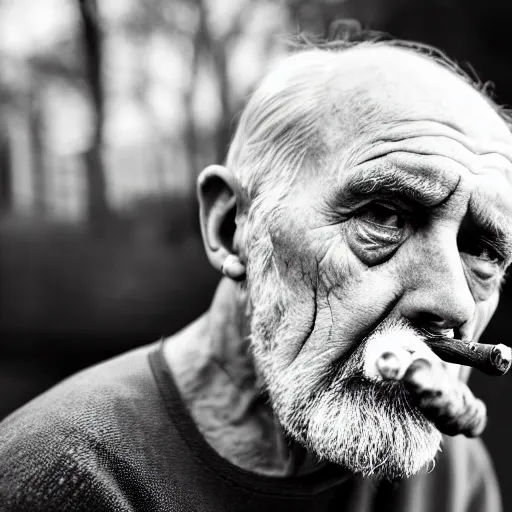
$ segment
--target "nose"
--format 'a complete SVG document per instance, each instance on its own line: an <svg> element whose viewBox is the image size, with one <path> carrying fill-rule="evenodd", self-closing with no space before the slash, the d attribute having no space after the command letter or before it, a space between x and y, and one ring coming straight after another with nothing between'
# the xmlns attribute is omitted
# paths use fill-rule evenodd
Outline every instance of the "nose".
<svg viewBox="0 0 512 512"><path fill-rule="evenodd" d="M446 234L428 239L421 239L413 249L414 257L409 259L409 264L402 276L405 291L397 306L402 316L410 320L413 324L427 328L440 329L456 329L461 327L475 315L476 304L465 275L455 236L450 236Z"/></svg>

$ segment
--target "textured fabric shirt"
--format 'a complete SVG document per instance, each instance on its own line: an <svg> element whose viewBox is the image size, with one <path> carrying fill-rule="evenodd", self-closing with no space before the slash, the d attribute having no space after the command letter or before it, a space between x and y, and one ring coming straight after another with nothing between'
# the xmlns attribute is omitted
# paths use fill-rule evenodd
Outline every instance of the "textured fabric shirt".
<svg viewBox="0 0 512 512"><path fill-rule="evenodd" d="M274 511L421 512L498 512L501 508L496 479L488 456L481 442L460 437L447 438L434 470L420 474L393 486L357 478L343 479L335 465L308 476L279 478L259 475L240 469L219 456L200 435L181 398L163 356L160 343L138 349L86 370L66 380L12 414L0 424L0 508L1 512L132 511L270 512Z"/></svg>

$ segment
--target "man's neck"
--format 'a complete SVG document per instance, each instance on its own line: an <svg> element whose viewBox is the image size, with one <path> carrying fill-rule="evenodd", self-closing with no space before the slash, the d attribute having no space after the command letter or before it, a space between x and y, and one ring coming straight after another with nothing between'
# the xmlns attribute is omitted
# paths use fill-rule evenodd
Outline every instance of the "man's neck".
<svg viewBox="0 0 512 512"><path fill-rule="evenodd" d="M165 342L164 349L165 358L172 371L181 394L198 428L212 448L233 464L256 473L278 476L288 476L310 472L320 467L304 449L286 439L274 415L268 399L261 391L258 381L249 345L247 325L243 307L237 299L236 284L224 278L219 285L210 310L187 328Z"/></svg>

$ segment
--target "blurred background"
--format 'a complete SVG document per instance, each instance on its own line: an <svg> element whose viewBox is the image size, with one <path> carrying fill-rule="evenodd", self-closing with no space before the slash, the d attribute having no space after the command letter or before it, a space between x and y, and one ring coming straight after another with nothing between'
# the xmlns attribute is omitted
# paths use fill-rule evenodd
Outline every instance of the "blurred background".
<svg viewBox="0 0 512 512"><path fill-rule="evenodd" d="M483 80L493 80L498 101L512 104L512 65L508 37L512 6L498 0L237 0L0 0L0 418L68 375L88 365L175 332L207 309L218 277L209 267L200 242L194 181L205 164L223 162L239 111L269 62L284 52L282 35L303 30L323 35L332 20L341 17L357 18L371 28L438 46ZM496 380L475 374L472 378L473 388L487 403L491 420L484 437L495 461L505 500L505 510L512 510L512 488L508 462L512 459L511 413L512 375ZM512 303L512 285L507 285L498 311L483 341L511 343L509 322Z"/></svg>

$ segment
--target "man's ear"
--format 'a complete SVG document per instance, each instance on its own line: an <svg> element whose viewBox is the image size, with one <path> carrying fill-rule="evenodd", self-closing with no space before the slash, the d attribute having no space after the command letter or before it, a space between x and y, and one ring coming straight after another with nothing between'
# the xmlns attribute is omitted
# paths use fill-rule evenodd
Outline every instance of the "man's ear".
<svg viewBox="0 0 512 512"><path fill-rule="evenodd" d="M237 209L235 178L228 168L218 165L211 165L203 170L199 176L197 190L200 207L200 222L202 235L206 253L211 264L225 275L236 281L244 279L245 275L245 265L240 259L235 241L237 232L236 217Z"/></svg>

